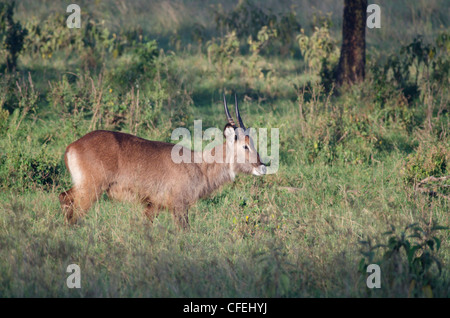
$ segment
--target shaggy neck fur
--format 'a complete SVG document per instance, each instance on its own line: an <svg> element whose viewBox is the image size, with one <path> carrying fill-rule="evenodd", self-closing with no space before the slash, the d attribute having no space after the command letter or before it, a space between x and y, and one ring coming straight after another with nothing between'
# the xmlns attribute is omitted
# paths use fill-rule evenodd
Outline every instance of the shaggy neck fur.
<svg viewBox="0 0 450 318"><path fill-rule="evenodd" d="M233 164L226 163L226 143L215 147L211 152L207 151L203 152L203 159L202 163L199 163L198 166L202 173L204 182L200 188L200 197L206 196L227 182L233 181L235 174L233 170ZM223 158L221 163L214 162L210 163L206 162L210 158L215 155L215 153L222 148Z"/></svg>

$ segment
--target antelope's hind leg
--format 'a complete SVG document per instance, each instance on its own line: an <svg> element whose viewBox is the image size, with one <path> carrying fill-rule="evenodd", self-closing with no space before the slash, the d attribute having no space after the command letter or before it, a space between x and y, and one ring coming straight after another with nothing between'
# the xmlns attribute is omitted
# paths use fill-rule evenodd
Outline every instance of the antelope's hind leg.
<svg viewBox="0 0 450 318"><path fill-rule="evenodd" d="M74 187L69 190L64 192L59 195L59 198L63 212L65 213L66 219L69 224L75 224L79 218L84 216L101 193L100 189L93 189L90 187Z"/></svg>
<svg viewBox="0 0 450 318"><path fill-rule="evenodd" d="M186 207L182 207L184 208L176 208L172 210L172 212L173 218L178 227L184 230L189 230L190 228L188 217L188 208Z"/></svg>
<svg viewBox="0 0 450 318"><path fill-rule="evenodd" d="M74 207L74 198L73 196L74 192L74 188L72 188L68 190L63 192L59 195L59 199L62 211L66 217L67 221L72 224L73 213Z"/></svg>

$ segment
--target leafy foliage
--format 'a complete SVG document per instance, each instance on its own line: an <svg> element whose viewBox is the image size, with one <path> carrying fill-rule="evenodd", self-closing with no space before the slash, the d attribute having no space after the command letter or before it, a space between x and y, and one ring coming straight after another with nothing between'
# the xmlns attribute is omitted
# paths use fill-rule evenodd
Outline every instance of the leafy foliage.
<svg viewBox="0 0 450 318"><path fill-rule="evenodd" d="M59 180L62 169L60 158L51 151L46 145L42 145L39 151L30 151L29 142L10 144L5 153L0 153L0 183L3 188L12 188L23 191L29 189L33 189L37 187L42 187L48 189L56 185Z"/></svg>
<svg viewBox="0 0 450 318"><path fill-rule="evenodd" d="M322 67L323 60L331 64L336 64L339 57L339 51L337 43L332 37L327 26L326 25L321 27L316 27L313 33L310 37L305 34L303 28L297 38L302 55L308 67L318 74Z"/></svg>
<svg viewBox="0 0 450 318"><path fill-rule="evenodd" d="M207 49L208 59L212 64L217 65L218 72L225 75L229 75L229 67L233 62L236 56L239 52L239 42L236 35L236 31L232 31L222 38L218 39L220 40L213 39L207 43Z"/></svg>
<svg viewBox="0 0 450 318"><path fill-rule="evenodd" d="M23 28L20 22L15 22L13 18L15 3L14 1L6 3L2 1L0 4L0 45L1 47L0 52L5 52L6 60L6 67L9 72L13 71L16 68L17 64L18 55L22 50L24 42L24 39L27 34L27 30Z"/></svg>
<svg viewBox="0 0 450 318"><path fill-rule="evenodd" d="M152 40L144 43L138 43L132 51L131 60L119 64L111 71L109 79L120 92L122 92L129 90L130 86L143 85L150 80L153 79L156 73L155 61L159 53L156 41Z"/></svg>
<svg viewBox="0 0 450 318"><path fill-rule="evenodd" d="M401 47L398 53L389 55L387 61L380 65L375 63L371 69L373 73L375 87L374 88L378 93L377 101L384 104L394 90L401 90L406 98L410 102L419 97L421 81L428 81L447 82L448 85L450 70L450 59L448 58L450 50L450 42L448 33L442 32L436 39L435 44L428 44L424 42L422 37L417 37L410 43Z"/></svg>
<svg viewBox="0 0 450 318"><path fill-rule="evenodd" d="M408 156L405 167L405 181L412 184L415 184L429 176L440 177L450 174L450 152L449 147L441 142L433 143L425 142L420 144L416 151Z"/></svg>
<svg viewBox="0 0 450 318"><path fill-rule="evenodd" d="M313 74L320 76L322 84L323 84L326 91L330 91L335 78L335 74L339 58L339 48L336 42L331 35L327 24L322 25L324 26L314 28L314 33L310 36L305 35L303 28L297 38L301 53L306 63L306 64Z"/></svg>
<svg viewBox="0 0 450 318"><path fill-rule="evenodd" d="M415 297L420 296L433 297L433 291L436 287L442 273L442 264L437 255L440 249L442 240L437 235L438 231L445 230L449 230L449 228L438 224L433 220L431 223L423 222L423 227L416 223L406 226L404 230L398 233L395 226L390 225L392 229L382 234L387 237L387 243L374 245L370 239L365 241L360 241L362 248L361 253L365 257L361 259L359 266L361 273L365 273L366 269L369 264L378 263L382 268L382 272L386 278L385 283L392 288L396 288L396 285L406 285L408 289L408 297ZM376 259L376 252L380 250L384 251L380 260Z"/></svg>
<svg viewBox="0 0 450 318"><path fill-rule="evenodd" d="M300 29L300 25L294 12L291 11L284 15L277 15L271 12L266 13L260 6L249 0L241 1L231 12L225 13L218 10L215 11L215 19L217 28L229 32L235 32L239 40L250 38L256 39L263 28L268 28L276 32L281 54L286 55L292 49L294 34ZM275 45L274 41L270 43L273 49Z"/></svg>

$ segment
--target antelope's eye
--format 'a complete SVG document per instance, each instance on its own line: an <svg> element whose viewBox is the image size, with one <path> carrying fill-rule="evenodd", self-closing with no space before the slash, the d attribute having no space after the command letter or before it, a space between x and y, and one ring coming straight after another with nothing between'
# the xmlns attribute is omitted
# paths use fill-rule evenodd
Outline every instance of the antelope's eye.
<svg viewBox="0 0 450 318"><path fill-rule="evenodd" d="M247 145L245 145L242 147L246 150L250 150L249 149Z"/></svg>

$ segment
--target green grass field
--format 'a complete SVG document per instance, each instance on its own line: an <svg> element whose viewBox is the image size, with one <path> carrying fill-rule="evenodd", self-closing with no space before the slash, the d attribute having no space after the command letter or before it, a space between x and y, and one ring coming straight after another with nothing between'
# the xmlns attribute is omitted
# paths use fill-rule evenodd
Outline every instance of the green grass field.
<svg viewBox="0 0 450 318"><path fill-rule="evenodd" d="M325 67L333 68L340 45L343 1L267 1L241 2L278 16L275 26L279 26L276 37L265 29L249 44L247 35L238 37L244 26L233 20L237 33L233 35L233 28L215 25L216 12L226 15L240 6L237 1L152 1L78 1L82 11L82 29L67 29L65 1L16 1L14 17L28 32L14 72L1 67L0 84L0 297L448 297L450 293L450 244L449 240L450 182L450 129L449 107L450 33L448 1L377 1L382 9L382 29L367 29L367 73L364 83L338 89L329 86ZM68 144L97 128L131 133L152 140L171 141L171 132L179 126L193 130L194 120L202 119L204 128L213 127L223 128L226 122L221 99L224 90L229 96L236 91L245 124L257 128L280 128L279 172L261 177L239 175L236 179L189 209L190 231L179 231L169 213L163 213L150 225L138 204L112 202L104 195L77 225L66 224L57 195L70 187L71 180L62 160ZM381 266L381 289L368 289L366 266L375 263ZM81 270L81 289L68 289L66 267L77 263ZM281 22L291 13L301 26L308 41L304 48L299 47L300 26ZM420 181L431 176L441 179L418 186ZM6 50L0 47L0 66Z"/></svg>

